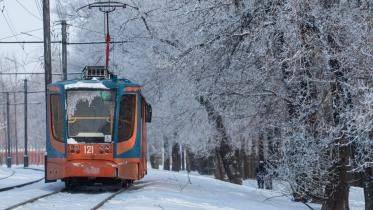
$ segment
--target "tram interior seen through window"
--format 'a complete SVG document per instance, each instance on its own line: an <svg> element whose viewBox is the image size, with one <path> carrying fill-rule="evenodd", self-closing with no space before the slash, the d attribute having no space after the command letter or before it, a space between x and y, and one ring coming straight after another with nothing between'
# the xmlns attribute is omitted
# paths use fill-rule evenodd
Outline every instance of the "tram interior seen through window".
<svg viewBox="0 0 373 210"><path fill-rule="evenodd" d="M52 133L53 137L58 141L62 142L63 140L63 115L61 103L59 95L55 94L51 94L53 95L50 95L50 110Z"/></svg>
<svg viewBox="0 0 373 210"><path fill-rule="evenodd" d="M118 134L118 138L120 142L129 140L131 137L133 133L135 124L136 110L136 95L134 94L126 94L121 97L120 111L119 119Z"/></svg>
<svg viewBox="0 0 373 210"><path fill-rule="evenodd" d="M68 137L69 135L68 143L72 144L77 143L112 143L112 136L114 112L115 103L114 99L115 95L114 91L104 90L69 90L67 93L67 104L68 126Z"/></svg>

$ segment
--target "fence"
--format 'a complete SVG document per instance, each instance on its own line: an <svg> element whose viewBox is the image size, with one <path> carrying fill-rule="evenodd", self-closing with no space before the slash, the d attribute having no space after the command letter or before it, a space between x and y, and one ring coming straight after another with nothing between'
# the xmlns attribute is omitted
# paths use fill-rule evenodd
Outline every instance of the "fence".
<svg viewBox="0 0 373 210"><path fill-rule="evenodd" d="M28 152L29 161L29 165L44 165L44 159L45 149L29 149ZM19 149L17 154L13 149L11 153L12 159L12 165L19 164L17 165L23 164L24 157L24 153L23 149ZM6 164L7 154L5 150L0 150L0 165ZM17 157L18 159L18 163L17 162Z"/></svg>

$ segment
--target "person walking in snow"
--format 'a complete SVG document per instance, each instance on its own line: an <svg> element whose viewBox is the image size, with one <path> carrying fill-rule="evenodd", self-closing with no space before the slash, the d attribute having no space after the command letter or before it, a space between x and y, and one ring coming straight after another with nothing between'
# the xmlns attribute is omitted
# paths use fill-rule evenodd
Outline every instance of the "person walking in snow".
<svg viewBox="0 0 373 210"><path fill-rule="evenodd" d="M263 189L264 187L264 179L266 175L266 170L264 164L264 162L262 161L260 161L258 167L256 169L256 180L257 178L258 187L259 189Z"/></svg>

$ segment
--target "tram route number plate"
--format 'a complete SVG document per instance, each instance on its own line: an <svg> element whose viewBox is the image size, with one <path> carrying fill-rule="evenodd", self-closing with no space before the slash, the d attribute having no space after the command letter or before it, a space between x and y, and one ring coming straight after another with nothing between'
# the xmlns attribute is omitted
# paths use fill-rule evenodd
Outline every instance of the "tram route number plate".
<svg viewBox="0 0 373 210"><path fill-rule="evenodd" d="M93 154L94 152L94 147L92 146L84 146L84 153L87 154Z"/></svg>

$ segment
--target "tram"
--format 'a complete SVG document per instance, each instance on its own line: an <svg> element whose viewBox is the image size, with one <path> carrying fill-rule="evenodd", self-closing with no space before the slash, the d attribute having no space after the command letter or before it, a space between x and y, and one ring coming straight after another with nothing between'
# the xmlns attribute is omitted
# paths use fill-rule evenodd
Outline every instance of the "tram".
<svg viewBox="0 0 373 210"><path fill-rule="evenodd" d="M62 81L50 84L47 91L47 131L45 165L45 182L64 181L67 188L85 183L106 183L127 184L144 177L147 172L147 128L146 124L151 122L152 114L152 109L141 92L141 86L126 79L121 79L102 66L86 66L83 71L81 80Z"/></svg>

